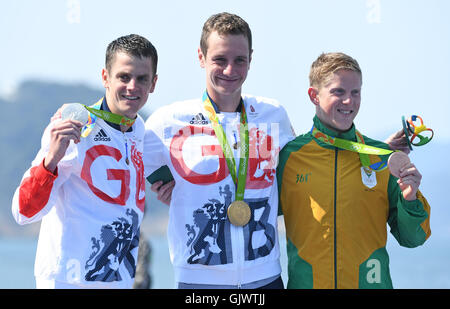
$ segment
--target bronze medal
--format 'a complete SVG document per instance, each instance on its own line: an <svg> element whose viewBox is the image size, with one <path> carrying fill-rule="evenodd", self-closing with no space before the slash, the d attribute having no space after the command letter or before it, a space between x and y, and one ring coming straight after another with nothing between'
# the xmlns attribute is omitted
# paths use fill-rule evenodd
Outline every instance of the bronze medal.
<svg viewBox="0 0 450 309"><path fill-rule="evenodd" d="M401 168L402 168L410 163L410 159L406 153L399 151L401 152L395 152L391 154L388 160L388 166L390 171L392 175L398 178L400 177L400 172Z"/></svg>
<svg viewBox="0 0 450 309"><path fill-rule="evenodd" d="M245 202L241 200L237 200L230 204L227 211L227 215L229 220L233 225L238 226L244 226L249 222L251 215L251 211L249 205Z"/></svg>

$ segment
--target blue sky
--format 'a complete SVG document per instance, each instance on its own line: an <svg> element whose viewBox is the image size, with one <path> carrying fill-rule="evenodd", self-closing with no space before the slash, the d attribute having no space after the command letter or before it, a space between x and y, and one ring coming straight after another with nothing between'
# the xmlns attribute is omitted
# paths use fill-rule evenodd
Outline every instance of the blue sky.
<svg viewBox="0 0 450 309"><path fill-rule="evenodd" d="M309 66L321 52L342 51L357 59L363 71L362 105L355 123L361 132L378 139L385 139L388 133L401 128L401 116L416 114L423 116L426 125L434 129L437 141L450 142L450 131L447 126L450 104L446 90L450 82L450 13L450 2L443 0L367 0L267 1L263 0L229 1L170 0L160 1L53 0L25 1L2 1L0 5L0 28L2 69L0 75L0 94L10 95L21 80L28 78L38 78L53 81L83 83L101 89L100 77L106 45L118 36L131 33L143 34L154 43L160 55L158 84L155 93L151 95L146 107L153 109L171 102L200 96L204 87L204 73L198 64L197 51L202 24L212 14L223 11L235 13L247 20L253 30L254 52L251 68L242 92L276 98L287 108L295 131L301 133L310 128L314 109L307 96Z"/></svg>

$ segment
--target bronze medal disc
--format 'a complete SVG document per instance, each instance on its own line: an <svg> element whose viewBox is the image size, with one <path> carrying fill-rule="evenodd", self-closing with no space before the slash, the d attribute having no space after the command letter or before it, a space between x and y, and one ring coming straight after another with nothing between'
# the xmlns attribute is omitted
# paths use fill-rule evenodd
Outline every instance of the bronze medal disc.
<svg viewBox="0 0 450 309"><path fill-rule="evenodd" d="M244 226L249 222L251 215L251 211L249 205L245 202L241 200L237 200L230 204L227 211L227 215L229 220L233 225L238 226Z"/></svg>
<svg viewBox="0 0 450 309"><path fill-rule="evenodd" d="M406 153L399 151L401 152L395 152L391 154L388 160L388 166L390 171L392 175L398 178L400 177L400 169L406 165L410 163L410 159Z"/></svg>

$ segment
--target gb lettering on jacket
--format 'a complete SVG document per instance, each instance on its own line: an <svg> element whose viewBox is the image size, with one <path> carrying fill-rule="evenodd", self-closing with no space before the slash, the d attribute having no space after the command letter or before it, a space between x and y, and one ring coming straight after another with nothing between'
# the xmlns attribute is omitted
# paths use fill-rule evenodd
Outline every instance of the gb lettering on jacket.
<svg viewBox="0 0 450 309"><path fill-rule="evenodd" d="M131 153L125 154L125 148L121 149L120 145L113 146L102 144L91 146L86 150L84 158L80 158L82 163L81 172L80 177L86 182L92 193L105 202L123 206L125 206L131 197L134 201L139 209L143 212L145 207L145 190L143 157L142 150L139 149L135 141L130 140L130 146L128 150ZM136 188L134 196L130 197L130 185ZM125 164L125 157L128 155L130 159L130 165Z"/></svg>
<svg viewBox="0 0 450 309"><path fill-rule="evenodd" d="M170 156L172 164L180 176L191 183L199 185L206 185L220 182L228 176L229 172L223 152L213 129L208 126L200 126L188 125L175 132L165 130L165 138L170 140ZM276 168L280 149L279 144L279 124L275 123L272 124L262 123L257 124L249 123L249 156L246 189L261 189L269 187L273 182L276 175Z"/></svg>

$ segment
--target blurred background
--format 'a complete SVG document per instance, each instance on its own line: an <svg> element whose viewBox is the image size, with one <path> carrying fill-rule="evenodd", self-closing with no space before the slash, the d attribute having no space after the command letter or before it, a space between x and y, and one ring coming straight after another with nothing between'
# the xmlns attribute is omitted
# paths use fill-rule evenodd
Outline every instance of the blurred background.
<svg viewBox="0 0 450 309"><path fill-rule="evenodd" d="M357 128L365 135L382 140L401 128L401 116L420 115L435 134L433 141L424 147L416 147L409 156L423 175L421 190L432 206L431 219L432 236L423 246L413 249L402 248L389 236L390 265L394 288L450 288L450 272L448 265L450 254L450 209L445 193L448 189L450 140L449 116L450 106L448 90L450 83L450 2L443 0L319 0L315 1L285 0L208 1L190 0L141 1L95 0L23 0L19 1L1 1L0 6L0 103L3 127L0 136L0 288L35 288L33 270L39 223L21 227L14 222L10 211L13 193L38 150L42 133L56 109L64 102L93 103L104 94L100 76L107 44L119 36L135 33L145 36L152 41L159 53L158 81L155 93L151 95L141 115L146 118L157 108L175 101L200 97L204 89L205 75L198 63L197 50L203 24L210 15L224 11L238 14L249 23L253 34L253 61L243 92L277 99L286 107L296 134L303 133L311 128L314 109L307 96L309 67L321 52L342 51L357 59L363 71L363 87L361 108L355 122ZM168 208L157 201L154 194L147 190L148 194L145 216L142 229L150 249L150 261L148 268L151 278L150 288L174 288L173 272L168 253L166 234ZM283 217L279 221L283 276L286 284L286 260Z"/></svg>

